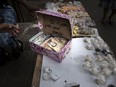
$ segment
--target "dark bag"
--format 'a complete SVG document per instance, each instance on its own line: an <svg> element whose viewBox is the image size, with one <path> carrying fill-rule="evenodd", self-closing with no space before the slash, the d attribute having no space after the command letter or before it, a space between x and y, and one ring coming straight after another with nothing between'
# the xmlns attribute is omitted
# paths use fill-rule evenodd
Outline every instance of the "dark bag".
<svg viewBox="0 0 116 87"><path fill-rule="evenodd" d="M3 66L8 60L9 62L9 58L7 53L4 48L1 48L0 46L0 66Z"/></svg>
<svg viewBox="0 0 116 87"><path fill-rule="evenodd" d="M0 66L1 66L5 65L8 61L18 59L22 53L24 49L24 47L22 41L18 40L14 38L12 38L16 44L15 45L13 48L4 48L0 47Z"/></svg>
<svg viewBox="0 0 116 87"><path fill-rule="evenodd" d="M1 13L0 15L0 23L4 23L4 19L5 20L3 16L2 15Z"/></svg>
<svg viewBox="0 0 116 87"><path fill-rule="evenodd" d="M98 6L101 7L102 7L103 1L104 0L100 0Z"/></svg>
<svg viewBox="0 0 116 87"><path fill-rule="evenodd" d="M24 49L23 42L14 38L11 38L15 41L16 45L15 48L13 50L13 54L12 55L13 59L15 59L19 58L19 57L22 53Z"/></svg>

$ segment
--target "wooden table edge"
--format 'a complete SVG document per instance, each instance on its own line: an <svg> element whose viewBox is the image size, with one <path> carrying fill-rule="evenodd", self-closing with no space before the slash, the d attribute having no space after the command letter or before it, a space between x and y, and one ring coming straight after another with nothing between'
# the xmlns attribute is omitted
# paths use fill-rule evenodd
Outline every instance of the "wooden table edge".
<svg viewBox="0 0 116 87"><path fill-rule="evenodd" d="M43 56L39 54L37 54L37 57L34 71L32 80L32 84L31 87L39 87L40 81L41 72L41 68L42 64Z"/></svg>

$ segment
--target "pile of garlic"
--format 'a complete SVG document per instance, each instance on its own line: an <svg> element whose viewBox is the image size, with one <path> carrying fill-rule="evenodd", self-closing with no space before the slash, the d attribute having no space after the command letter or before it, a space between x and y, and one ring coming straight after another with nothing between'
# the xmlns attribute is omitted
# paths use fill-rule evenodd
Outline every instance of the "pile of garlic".
<svg viewBox="0 0 116 87"><path fill-rule="evenodd" d="M96 83L100 85L102 85L106 83L108 78L112 75L116 75L116 62L112 55L108 54L107 56L101 55L97 55L94 57L90 56L92 55L87 55L84 60L83 65L84 70L88 72L93 76Z"/></svg>
<svg viewBox="0 0 116 87"><path fill-rule="evenodd" d="M83 42L84 40L85 45L85 49L86 48L89 50L93 50L98 49L102 50L103 49L109 50L109 47L100 36L94 36L92 37L84 37Z"/></svg>

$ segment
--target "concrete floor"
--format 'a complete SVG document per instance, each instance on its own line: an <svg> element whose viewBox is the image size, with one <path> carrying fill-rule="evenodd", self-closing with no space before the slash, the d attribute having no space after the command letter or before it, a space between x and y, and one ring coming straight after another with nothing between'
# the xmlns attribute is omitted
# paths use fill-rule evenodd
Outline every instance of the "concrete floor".
<svg viewBox="0 0 116 87"><path fill-rule="evenodd" d="M30 48L29 41L30 38L38 32L37 30L32 28L27 31L28 27L29 27L33 24L32 23L28 23L22 24L22 23L18 25L21 26L21 32L19 36L19 39L23 42L24 46L24 51L22 55L16 60L10 61L4 66L0 67L0 87L31 87L31 86L33 75L34 70L37 56Z"/></svg>

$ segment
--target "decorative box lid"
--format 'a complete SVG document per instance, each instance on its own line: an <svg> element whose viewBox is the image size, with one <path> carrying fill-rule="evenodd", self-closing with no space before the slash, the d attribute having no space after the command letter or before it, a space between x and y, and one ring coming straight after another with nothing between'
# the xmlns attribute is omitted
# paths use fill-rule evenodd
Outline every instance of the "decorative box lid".
<svg viewBox="0 0 116 87"><path fill-rule="evenodd" d="M44 34L46 34L57 35L69 40L70 39L72 38L72 33L70 32L72 32L71 28L72 30L70 20L71 20L69 16L64 14L60 14L55 12L47 11L36 11L36 13L38 21L39 28L43 30Z"/></svg>

